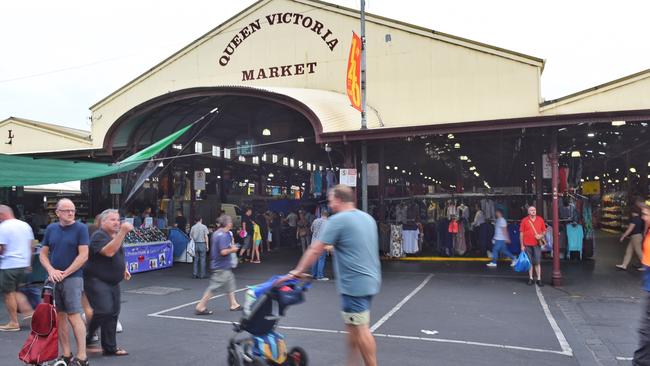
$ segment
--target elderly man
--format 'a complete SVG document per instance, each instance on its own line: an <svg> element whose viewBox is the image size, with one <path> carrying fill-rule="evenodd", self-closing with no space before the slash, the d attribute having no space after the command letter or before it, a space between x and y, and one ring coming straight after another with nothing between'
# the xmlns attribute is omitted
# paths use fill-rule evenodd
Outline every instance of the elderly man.
<svg viewBox="0 0 650 366"><path fill-rule="evenodd" d="M112 209L107 209L100 214L100 229L93 234L90 241L89 260L84 272L84 289L94 313L89 325L88 335L92 336L101 326L101 344L104 355L117 356L129 355L124 349L116 347L116 330L118 318L120 311L120 283L123 279L130 280L130 274L126 269L124 251L122 245L125 237L134 227L128 222L120 223L119 211Z"/></svg>
<svg viewBox="0 0 650 366"><path fill-rule="evenodd" d="M537 215L536 209L533 205L528 208L528 215L521 220L520 225L520 239L521 251L526 253L530 259L532 265L529 271L529 276L528 285L536 284L541 287L543 283L541 279L541 248L540 241L543 239L546 232L546 226L543 218ZM534 280L534 270L537 276L537 280Z"/></svg>
<svg viewBox="0 0 650 366"><path fill-rule="evenodd" d="M374 295L378 294L381 286L381 271L379 257L377 227L373 217L355 208L355 194L349 186L337 185L330 192L328 196L329 207L334 214L325 224L315 241L303 255L296 268L283 278L279 280L278 284L289 279L300 277L321 255L326 246L334 246L334 267L336 276L337 288L341 296L342 316L348 333L347 340L348 359L346 364L350 366L359 364L361 358L366 366L376 366L376 344L369 327L371 302Z"/></svg>
<svg viewBox="0 0 650 366"><path fill-rule="evenodd" d="M33 232L30 226L26 223L15 218L11 208L0 204L0 289L4 295L4 301L9 317L9 322L5 325L0 326L0 331L19 331L20 329L17 314L19 302L19 298L18 287L25 282L25 276L28 269L31 265Z"/></svg>
<svg viewBox="0 0 650 366"><path fill-rule="evenodd" d="M82 268L88 258L88 248L89 240L87 227L83 224L75 221L76 207L70 199L61 199L56 206L56 214L59 221L49 225L46 230L40 255L40 260L43 267L47 272L50 280L56 283L55 290L55 300L57 311L59 341L63 350L62 360L68 365L83 366L89 365L86 352L86 326L81 316L82 310L81 298L83 289ZM77 354L73 360L70 345L68 323L71 326L76 340Z"/></svg>

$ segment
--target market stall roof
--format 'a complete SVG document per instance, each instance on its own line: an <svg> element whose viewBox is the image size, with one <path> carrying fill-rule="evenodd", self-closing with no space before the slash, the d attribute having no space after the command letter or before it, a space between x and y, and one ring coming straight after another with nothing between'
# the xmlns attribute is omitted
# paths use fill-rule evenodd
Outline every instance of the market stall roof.
<svg viewBox="0 0 650 366"><path fill-rule="evenodd" d="M91 133L88 131L17 117L10 117L0 122L0 135L4 140L0 145L0 153L9 154L32 154L46 152L57 152L68 151L87 150L92 148Z"/></svg>
<svg viewBox="0 0 650 366"><path fill-rule="evenodd" d="M65 182L61 183L47 184L27 186L23 187L25 192L40 193L48 193L71 194L81 194L81 181L73 181L71 182Z"/></svg>
<svg viewBox="0 0 650 366"><path fill-rule="evenodd" d="M0 154L0 187L25 186L68 182L72 180L81 180L114 174L135 169L170 145L180 136L194 125L191 124L144 149L115 164L95 163L91 162L35 158L23 156Z"/></svg>

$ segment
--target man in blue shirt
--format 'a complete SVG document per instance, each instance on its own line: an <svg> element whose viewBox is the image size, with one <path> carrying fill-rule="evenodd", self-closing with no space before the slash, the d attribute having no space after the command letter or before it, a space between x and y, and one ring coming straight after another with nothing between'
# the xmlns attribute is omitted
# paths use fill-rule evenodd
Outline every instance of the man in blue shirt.
<svg viewBox="0 0 650 366"><path fill-rule="evenodd" d="M209 315L213 312L207 309L207 303L216 291L223 287L228 296L230 307L230 311L238 311L243 309L236 300L235 295L236 285L235 278L232 272L232 265L231 254L236 253L238 249L233 243L233 239L230 232L233 226L233 222L231 217L227 215L221 215L218 220L219 229L213 233L210 240L211 244L210 253L210 268L212 273L209 281L209 285L202 298L196 306L195 311L196 315Z"/></svg>
<svg viewBox="0 0 650 366"><path fill-rule="evenodd" d="M355 208L355 193L349 186L337 185L330 192L328 196L329 206L334 214L325 224L318 238L304 254L296 268L280 281L301 276L320 256L326 246L334 246L334 266L338 291L341 296L342 316L348 332L348 365L355 365L360 354L366 366L373 366L377 365L375 341L369 329L371 299L379 292L381 284L381 270L379 258L377 227L373 217Z"/></svg>
<svg viewBox="0 0 650 366"><path fill-rule="evenodd" d="M39 257L42 265L47 272L50 280L56 283L55 290L55 301L57 309L58 329L59 340L63 349L63 359L67 365L84 366L88 365L88 359L86 353L86 326L81 316L82 310L81 299L83 288L82 268L88 258L88 249L89 239L87 227L83 224L75 221L75 206L70 199L61 199L56 205L56 213L59 221L48 226L44 235L43 244ZM73 360L72 356L69 335L68 321L71 326L76 340L77 354Z"/></svg>

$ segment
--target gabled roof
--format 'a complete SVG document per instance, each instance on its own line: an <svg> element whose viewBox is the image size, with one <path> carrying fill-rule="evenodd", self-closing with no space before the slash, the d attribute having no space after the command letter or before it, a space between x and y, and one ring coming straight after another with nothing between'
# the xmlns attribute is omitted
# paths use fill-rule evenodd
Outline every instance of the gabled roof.
<svg viewBox="0 0 650 366"><path fill-rule="evenodd" d="M45 130L77 139L85 140L87 142L91 142L91 135L90 131L83 130L47 123L23 118L15 117L10 117L0 122L0 127L10 123L17 123L22 125L28 127Z"/></svg>
<svg viewBox="0 0 650 366"><path fill-rule="evenodd" d="M565 96L557 99L546 101L540 104L540 110L542 111L551 109L560 106L560 105L572 103L580 100L588 98L596 94L623 87L628 85L650 77L650 68L642 71L629 75L586 89Z"/></svg>
<svg viewBox="0 0 650 366"><path fill-rule="evenodd" d="M524 54L456 36L377 15L366 13L366 21L384 25L451 44L502 57L539 67L543 72L544 64L543 59ZM248 15L274 0L259 0L200 37L142 74L91 106L91 110L134 86L137 82L145 79L220 33L231 24ZM360 17L358 10L337 5L318 0L285 0L302 4L356 18Z"/></svg>

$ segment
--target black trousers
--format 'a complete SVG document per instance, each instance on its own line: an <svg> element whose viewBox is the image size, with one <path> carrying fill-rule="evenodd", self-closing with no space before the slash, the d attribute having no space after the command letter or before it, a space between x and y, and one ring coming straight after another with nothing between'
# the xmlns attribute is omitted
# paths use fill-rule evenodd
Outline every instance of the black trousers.
<svg viewBox="0 0 650 366"><path fill-rule="evenodd" d="M116 338L116 328L121 306L120 305L121 296L119 284L113 285L105 282L95 277L86 277L84 280L84 289L89 302L93 310L93 316L88 328L88 336L87 340L101 327L101 345L104 352L109 353L115 353L117 349Z"/></svg>
<svg viewBox="0 0 650 366"><path fill-rule="evenodd" d="M639 330L639 348L635 351L633 361L633 366L646 366L650 365L650 293L647 293L645 303L645 307L643 311L642 316L641 322Z"/></svg>

